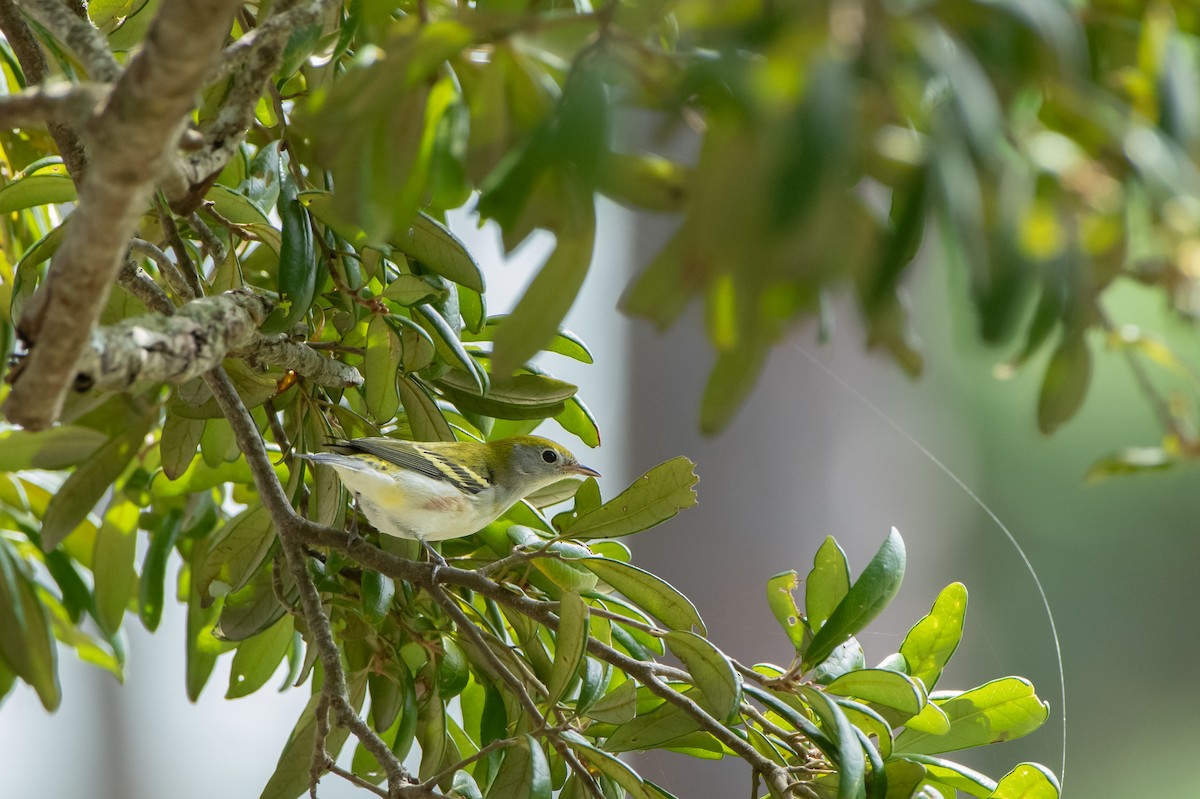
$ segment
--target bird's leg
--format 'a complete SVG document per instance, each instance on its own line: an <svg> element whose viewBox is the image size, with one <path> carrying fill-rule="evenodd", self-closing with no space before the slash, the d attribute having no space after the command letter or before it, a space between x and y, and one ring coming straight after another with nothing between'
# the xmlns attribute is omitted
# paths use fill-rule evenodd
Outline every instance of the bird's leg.
<svg viewBox="0 0 1200 799"><path fill-rule="evenodd" d="M351 524L348 532L349 542L352 545L362 538L358 531L358 510L360 494L355 493L352 505L351 520Z"/></svg>
<svg viewBox="0 0 1200 799"><path fill-rule="evenodd" d="M423 538L418 539L429 555L430 559L433 564L433 570L431 576L431 581L436 585L438 582L438 572L448 564L445 560L430 543Z"/></svg>

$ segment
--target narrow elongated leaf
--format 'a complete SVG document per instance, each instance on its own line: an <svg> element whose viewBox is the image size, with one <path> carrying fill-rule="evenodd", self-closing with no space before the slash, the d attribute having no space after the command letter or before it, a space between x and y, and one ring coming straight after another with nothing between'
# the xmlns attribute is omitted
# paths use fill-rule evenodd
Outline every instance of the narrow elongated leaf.
<svg viewBox="0 0 1200 799"><path fill-rule="evenodd" d="M935 601L930 613L917 622L907 634L900 648L900 654L904 656L911 676L921 679L927 690L933 690L944 667L957 648L962 636L967 600L966 586L956 582L944 588Z"/></svg>
<svg viewBox="0 0 1200 799"><path fill-rule="evenodd" d="M1082 332L1067 335L1052 355L1045 372L1038 401L1038 426L1043 433L1050 434L1074 415L1083 403L1091 379L1092 361L1090 350Z"/></svg>
<svg viewBox="0 0 1200 799"><path fill-rule="evenodd" d="M71 202L76 199L75 186L71 178L64 174L51 174L41 173L19 178L8 183L0 189L0 215L6 215L27 208L51 204Z"/></svg>
<svg viewBox="0 0 1200 799"><path fill-rule="evenodd" d="M559 626L557 630L553 669L547 687L549 694L548 703L553 706L560 700L579 670L579 666L586 654L586 647L588 642L590 613L587 605L577 593L565 592L560 600L559 615Z"/></svg>
<svg viewBox="0 0 1200 799"><path fill-rule="evenodd" d="M0 659L19 677L34 688L44 708L49 711L56 710L61 700L56 661L56 651L46 611L38 597L32 580L26 573L18 556L4 543L0 541Z"/></svg>
<svg viewBox="0 0 1200 799"><path fill-rule="evenodd" d="M150 541L144 557L141 575L138 585L138 612L144 626L151 631L156 630L161 618L164 598L167 560L174 548L181 531L183 512L174 508L150 530Z"/></svg>
<svg viewBox="0 0 1200 799"><path fill-rule="evenodd" d="M806 584L805 605L809 626L814 631L820 629L848 592L850 586L849 569L845 555L834 539L830 536L823 542L814 559L814 568L810 571Z"/></svg>
<svg viewBox="0 0 1200 799"><path fill-rule="evenodd" d="M950 724L949 731L943 735L936 735L908 728L896 738L896 750L904 753L937 754L1021 737L1040 727L1048 717L1048 705L1037 697L1031 683L1020 677L1005 677L935 703L947 716Z"/></svg>
<svg viewBox="0 0 1200 799"><path fill-rule="evenodd" d="M564 532L571 537L586 540L596 538L615 538L648 529L674 516L680 511L696 504L694 487L698 480L694 471L695 463L684 457L677 457L654 468L635 481L630 487L600 507L574 520Z"/></svg>
<svg viewBox="0 0 1200 799"><path fill-rule="evenodd" d="M107 636L112 637L120 627L125 613L137 589L134 561L136 553L139 508L118 494L111 503L97 532L93 552L94 593L97 623Z"/></svg>
<svg viewBox="0 0 1200 799"><path fill-rule="evenodd" d="M550 352L562 355L583 363L590 364L594 362L591 351L583 341L574 333L566 329L560 328L557 333L542 349L546 352ZM479 330L464 333L462 341L490 341L494 335L495 331L508 319L507 315L489 316Z"/></svg>
<svg viewBox="0 0 1200 799"><path fill-rule="evenodd" d="M281 164L280 197L276 206L283 226L280 250L277 287L281 303L263 324L262 329L268 333L287 331L306 315L314 300L317 281L318 266L315 255L312 227L306 206L297 199L298 190L293 178Z"/></svg>
<svg viewBox="0 0 1200 799"><path fill-rule="evenodd" d="M397 385L397 376L401 359L400 339L383 316L375 316L368 322L366 348L363 367L364 381L364 397L369 411L374 419L381 424L391 420L395 416L400 400Z"/></svg>
<svg viewBox="0 0 1200 799"><path fill-rule="evenodd" d="M803 652L811 639L812 635L799 609L796 605L793 592L798 586L798 576L797 571L791 570L777 575L768 580L766 588L768 605L776 619L784 630L797 653Z"/></svg>
<svg viewBox="0 0 1200 799"><path fill-rule="evenodd" d="M70 474L59 490L53 495L45 514L42 531L42 548L47 551L51 550L79 525L125 469L143 442L150 423L149 417L142 417L123 433L112 438Z"/></svg>
<svg viewBox="0 0 1200 799"><path fill-rule="evenodd" d="M245 586L266 558L275 540L275 535L270 516L264 505L259 505L248 509L230 521L213 542L195 576L196 584L206 602L210 602L215 597L234 592Z"/></svg>
<svg viewBox="0 0 1200 799"><path fill-rule="evenodd" d="M294 630L293 617L286 614L265 631L240 643L234 655L231 666L229 687L225 699L232 699L250 695L263 686L275 671L291 648Z"/></svg>
<svg viewBox="0 0 1200 799"><path fill-rule="evenodd" d="M848 592L831 614L827 622L815 634L812 642L804 655L803 664L806 670L820 663L842 642L859 632L885 608L898 590L903 578L905 563L905 549L899 533L893 528L888 537Z"/></svg>
<svg viewBox="0 0 1200 799"><path fill-rule="evenodd" d="M835 695L851 697L876 703L899 711L907 716L917 715L927 700L926 694L922 687L907 676L894 671L879 669L859 669L845 674L832 681L826 688L827 692Z"/></svg>
<svg viewBox="0 0 1200 799"><path fill-rule="evenodd" d="M479 396L477 382L474 376L457 369L450 369L434 382L460 410L494 418L516 420L549 418L563 411L565 401L577 393L577 386L542 375L521 374L506 378L492 375L487 396Z"/></svg>
<svg viewBox="0 0 1200 799"><path fill-rule="evenodd" d="M72 425L61 425L46 430L35 432L13 429L0 431L0 471L10 472L28 469L58 470L74 466L85 460L107 441L106 437L101 433L90 428Z"/></svg>
<svg viewBox="0 0 1200 799"><path fill-rule="evenodd" d="M805 700L818 716L827 734L836 746L836 751L827 751L826 754L835 759L838 765L838 799L866 799L865 776L866 770L862 747L855 729L838 704L818 690L805 686L800 689Z"/></svg>
<svg viewBox="0 0 1200 799"><path fill-rule="evenodd" d="M689 599L660 578L630 564L598 557L581 559L577 562L671 629L689 631L694 627L704 634L705 627L696 609Z"/></svg>
<svg viewBox="0 0 1200 799"><path fill-rule="evenodd" d="M678 657L701 691L705 700L704 705L714 717L723 722L732 723L739 711L741 698L740 680L728 658L705 639L690 632L673 631L667 635L666 642L672 653Z"/></svg>
<svg viewBox="0 0 1200 799"><path fill-rule="evenodd" d="M506 747L503 760L487 793L487 799L550 799L552 791L550 767L540 746L532 736L523 735L516 746Z"/></svg>
<svg viewBox="0 0 1200 799"><path fill-rule="evenodd" d="M564 179L559 180L561 200L563 204L563 223L558 231L555 248L508 318L495 333L494 372L499 375L507 375L533 356L553 339L572 304L587 274L592 258L596 226L594 203L591 194Z"/></svg>
<svg viewBox="0 0 1200 799"><path fill-rule="evenodd" d="M480 294L485 291L483 273L465 245L445 227L427 215L419 212L412 219L408 228L393 235L390 243L397 249L443 277L465 286Z"/></svg>

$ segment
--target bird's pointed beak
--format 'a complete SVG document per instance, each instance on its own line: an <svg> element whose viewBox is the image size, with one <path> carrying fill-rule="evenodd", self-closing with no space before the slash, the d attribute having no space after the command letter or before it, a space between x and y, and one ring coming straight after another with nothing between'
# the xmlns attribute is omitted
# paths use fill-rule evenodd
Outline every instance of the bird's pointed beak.
<svg viewBox="0 0 1200 799"><path fill-rule="evenodd" d="M599 477L602 475L598 471L590 467L577 463L568 468L572 473L586 476Z"/></svg>

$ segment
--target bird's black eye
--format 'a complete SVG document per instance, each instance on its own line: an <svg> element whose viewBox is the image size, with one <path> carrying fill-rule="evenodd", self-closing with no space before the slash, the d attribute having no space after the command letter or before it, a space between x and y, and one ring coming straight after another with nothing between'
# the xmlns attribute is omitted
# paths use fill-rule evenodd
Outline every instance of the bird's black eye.
<svg viewBox="0 0 1200 799"><path fill-rule="evenodd" d="M557 452L551 449L547 449L542 451L542 457L545 462L549 464L555 463L559 460L559 456Z"/></svg>

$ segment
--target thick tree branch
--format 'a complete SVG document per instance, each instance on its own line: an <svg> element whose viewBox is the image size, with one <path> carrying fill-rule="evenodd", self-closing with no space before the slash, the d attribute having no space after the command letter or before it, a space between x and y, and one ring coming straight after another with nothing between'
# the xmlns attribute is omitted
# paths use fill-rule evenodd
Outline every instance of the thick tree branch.
<svg viewBox="0 0 1200 799"><path fill-rule="evenodd" d="M178 141L204 75L228 31L238 0L164 0L147 34L143 49L134 57L116 85L107 105L89 128L90 138L100 156L92 162L80 186L77 210L45 280L30 300L17 326L30 354L3 407L9 420L33 430L47 428L61 413L63 398L74 377L76 365L123 264L130 239L149 198L155 179ZM0 0L0 27L4 24L3 10L12 0Z"/></svg>
<svg viewBox="0 0 1200 799"><path fill-rule="evenodd" d="M182 306L171 316L156 315L131 318L95 330L77 365L76 390L125 390L138 382L167 382L178 384L199 376L220 364L230 350L247 344L254 339L257 328L272 308L272 303L248 290L234 290L224 294L192 301Z"/></svg>
<svg viewBox="0 0 1200 799"><path fill-rule="evenodd" d="M77 55L90 76L98 82L115 82L121 73L121 66L113 55L103 35L91 24L86 15L82 18L73 12L60 0L20 0L21 6L32 16L44 25L56 39Z"/></svg>
<svg viewBox="0 0 1200 799"><path fill-rule="evenodd" d="M0 97L0 128L18 128L59 123L76 128L82 127L108 95L111 85L95 83L54 83L36 86L17 94Z"/></svg>
<svg viewBox="0 0 1200 799"><path fill-rule="evenodd" d="M280 47L294 31L320 23L336 4L338 0L309 0L301 4L272 16L231 44L223 52L220 61L206 77L205 84L212 84L243 70L250 63L257 63L259 59L256 52L265 48Z"/></svg>
<svg viewBox="0 0 1200 799"><path fill-rule="evenodd" d="M21 66L27 86L34 86L43 82L47 78L48 70L40 45L12 0L0 0L0 30L13 49ZM83 179L88 161L86 150L81 140L69 126L52 120L48 125L49 131L57 146L69 173L78 186Z"/></svg>

